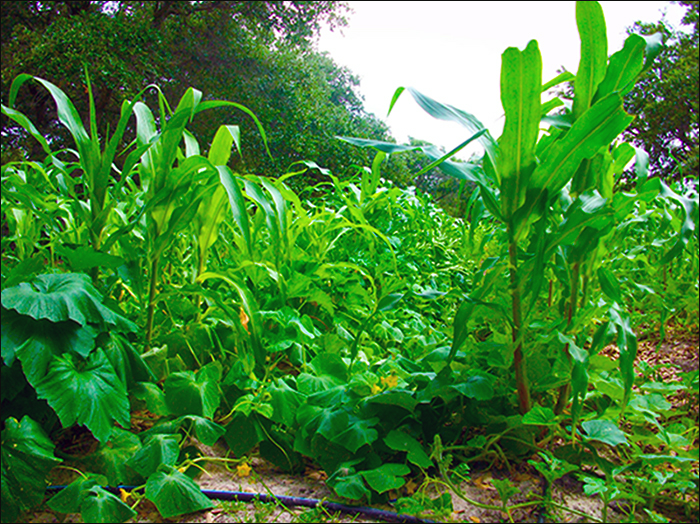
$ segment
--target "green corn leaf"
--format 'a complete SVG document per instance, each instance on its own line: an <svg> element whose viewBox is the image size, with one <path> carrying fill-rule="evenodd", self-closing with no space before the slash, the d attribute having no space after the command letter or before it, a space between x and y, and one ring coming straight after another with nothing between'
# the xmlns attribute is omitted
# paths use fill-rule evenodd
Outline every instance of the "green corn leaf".
<svg viewBox="0 0 700 524"><path fill-rule="evenodd" d="M475 116L452 106L438 102L424 95L418 91L412 88L399 87L394 93L389 111L390 113L394 105L404 90L408 91L421 108L433 117L440 120L451 121L458 123L467 129L473 135L486 128ZM497 147L497 143L488 132L480 136L479 141L485 149L488 156L495 165Z"/></svg>
<svg viewBox="0 0 700 524"><path fill-rule="evenodd" d="M270 194L275 205L275 209L281 238L284 244L285 249L285 253L288 253L289 247L289 235L291 234L288 228L287 221L287 202L281 191L264 177L260 177L259 180L262 185L268 192Z"/></svg>
<svg viewBox="0 0 700 524"><path fill-rule="evenodd" d="M233 174L229 168L225 166L217 166L217 170L219 174L220 180L227 192L234 219L244 240L246 246L248 250L248 256L253 260L253 248L248 215L245 200L237 181L237 177Z"/></svg>
<svg viewBox="0 0 700 524"><path fill-rule="evenodd" d="M64 427L69 427L75 424L84 424L101 443L109 440L115 421L123 427L130 427L129 403L125 386L119 379L102 349L97 348L85 361L71 354L67 354L53 357L45 376L36 383L35 387L38 397L47 401L57 414Z"/></svg>
<svg viewBox="0 0 700 524"><path fill-rule="evenodd" d="M165 518L169 518L211 508L214 504L201 491L197 484L188 477L171 466L165 465L160 465L157 471L148 478L145 489L146 498L155 504L161 515Z"/></svg>
<svg viewBox="0 0 700 524"><path fill-rule="evenodd" d="M396 144L388 142L350 137L336 136L335 138L359 147L370 147L378 151L388 154L421 150L423 146L409 146Z"/></svg>
<svg viewBox="0 0 700 524"><path fill-rule="evenodd" d="M243 179L246 194L263 210L268 228L272 238L274 251L277 255L281 252L280 237L279 223L275 212L269 200L262 191L258 185L246 179Z"/></svg>
<svg viewBox="0 0 700 524"><path fill-rule="evenodd" d="M614 92L618 92L623 96L632 89L635 81L641 72L643 67L644 54L646 47L646 42L640 35L630 35L626 40L623 49L615 53L610 57L609 62L605 76L599 85L594 101Z"/></svg>
<svg viewBox="0 0 700 524"><path fill-rule="evenodd" d="M240 141L240 130L239 126L233 125L221 125L217 131L212 142L208 155L209 161L215 166L226 165L230 157L232 145L235 145L237 150L241 152Z"/></svg>
<svg viewBox="0 0 700 524"><path fill-rule="evenodd" d="M575 119L579 119L591 106L595 94L606 73L607 62L608 58L607 51L607 36L604 15L600 3L593 1L576 1L576 18L581 44L581 56L574 86L574 95L573 114Z"/></svg>
<svg viewBox="0 0 700 524"><path fill-rule="evenodd" d="M583 160L593 158L600 148L609 145L634 119L623 110L621 97L617 94L611 94L600 100L581 117L575 121L568 133L562 138L555 141L546 151L542 160L530 178L526 203L519 211L532 220L539 216L538 207L554 199L573 176Z"/></svg>
<svg viewBox="0 0 700 524"><path fill-rule="evenodd" d="M635 378L634 364L637 354L638 347L636 335L631 326L631 321L629 315L625 312L621 311L618 304L614 303L609 311L611 324L616 328L617 334L617 345L620 352L619 365L623 380L624 388L623 411L629 400L634 382Z"/></svg>
<svg viewBox="0 0 700 524"><path fill-rule="evenodd" d="M54 456L54 446L38 423L28 416L24 416L20 423L13 417L7 418L1 436L2 463L1 470L2 493L1 497L3 522L15 522L22 511L30 510L43 500L46 486L45 479L51 469L63 461Z"/></svg>
<svg viewBox="0 0 700 524"><path fill-rule="evenodd" d="M498 161L498 169L501 179L501 207L503 218L508 221L513 214L524 202L528 179L535 166L535 145L538 137L541 112L541 78L542 62L537 42L532 40L523 52L516 48L509 48L502 54L501 85L501 99L505 114L505 123L503 133L499 140Z"/></svg>
<svg viewBox="0 0 700 524"><path fill-rule="evenodd" d="M565 82L569 82L575 79L575 75L568 71L565 71L557 75L555 78L554 78L543 85L541 91L545 92L553 87Z"/></svg>
<svg viewBox="0 0 700 524"><path fill-rule="evenodd" d="M2 105L1 108L3 114L21 126L32 136L39 142L43 149L47 154L51 154L51 151L47 141L39 132L31 121L23 114L9 107Z"/></svg>
<svg viewBox="0 0 700 524"><path fill-rule="evenodd" d="M650 69L654 61L664 48L663 39L663 35L660 31L651 35L640 35L644 38L646 45L644 66L642 72L645 72Z"/></svg>
<svg viewBox="0 0 700 524"><path fill-rule="evenodd" d="M217 187L213 188L213 192L205 193L202 198L192 222L194 228L197 233L197 243L199 251L200 263L203 270L206 260L206 254L209 248L218 240L220 224L225 220L225 215L224 211L227 203L227 194L225 189L221 184Z"/></svg>
<svg viewBox="0 0 700 524"><path fill-rule="evenodd" d="M604 294L615 303L623 304L621 290L619 282L613 273L608 268L600 267L597 272L599 281Z"/></svg>
<svg viewBox="0 0 700 524"><path fill-rule="evenodd" d="M197 113L214 108L225 107L233 107L243 112L252 118L260 134L267 153L270 158L273 158L268 147L267 137L263 127L256 115L248 108L238 103L226 101L205 101L198 104L195 111Z"/></svg>

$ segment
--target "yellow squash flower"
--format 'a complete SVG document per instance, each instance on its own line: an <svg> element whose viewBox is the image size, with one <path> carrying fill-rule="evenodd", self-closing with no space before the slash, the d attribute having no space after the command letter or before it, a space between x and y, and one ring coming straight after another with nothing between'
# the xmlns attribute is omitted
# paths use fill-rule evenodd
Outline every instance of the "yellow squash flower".
<svg viewBox="0 0 700 524"><path fill-rule="evenodd" d="M247 463L244 463L237 466L237 475L240 477L245 477L249 476L252 469Z"/></svg>

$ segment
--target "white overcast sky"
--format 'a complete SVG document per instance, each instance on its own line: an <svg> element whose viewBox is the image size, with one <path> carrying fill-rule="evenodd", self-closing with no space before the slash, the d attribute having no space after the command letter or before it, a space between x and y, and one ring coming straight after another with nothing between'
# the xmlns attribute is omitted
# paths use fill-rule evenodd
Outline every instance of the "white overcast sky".
<svg viewBox="0 0 700 524"><path fill-rule="evenodd" d="M327 51L337 64L347 67L361 79L360 92L364 96L366 110L385 120L399 143L407 142L409 136L429 141L449 149L467 138L467 131L456 124L435 120L420 109L406 91L387 118L387 111L394 92L400 86L413 87L430 97L474 114L498 138L503 125L499 91L501 55L506 48L513 46L523 49L531 39L537 39L543 60L543 82L553 78L560 65L575 73L578 68L580 45L575 18L575 1L546 1L419 2L349 1L354 12L348 15L348 26L334 32L324 29L318 43L318 51ZM678 28L685 9L669 2L649 1L601 1L607 27L609 55L622 48L626 34L625 29L636 21L657 22L666 11L668 21ZM469 157L467 149L459 156Z"/></svg>

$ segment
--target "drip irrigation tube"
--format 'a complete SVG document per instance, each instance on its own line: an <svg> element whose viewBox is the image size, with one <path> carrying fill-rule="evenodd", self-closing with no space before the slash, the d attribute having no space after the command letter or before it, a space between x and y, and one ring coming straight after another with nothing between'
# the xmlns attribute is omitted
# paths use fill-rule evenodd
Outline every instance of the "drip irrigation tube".
<svg viewBox="0 0 700 524"><path fill-rule="evenodd" d="M434 521L413 516L368 507L352 506L339 503L315 499L277 495L260 494L245 492L227 491L201 490L204 495L212 499L220 500L250 502L254 501L267 502L278 502L288 506L301 506L313 508L320 506L330 511L339 512L355 515L363 515L370 518L379 519L389 522L394 522L410 524L432 524ZM121 485L116 487L103 487L108 491L118 496L121 488L128 492L138 488L134 486L125 486ZM65 485L47 487L47 492L58 492L65 488Z"/></svg>

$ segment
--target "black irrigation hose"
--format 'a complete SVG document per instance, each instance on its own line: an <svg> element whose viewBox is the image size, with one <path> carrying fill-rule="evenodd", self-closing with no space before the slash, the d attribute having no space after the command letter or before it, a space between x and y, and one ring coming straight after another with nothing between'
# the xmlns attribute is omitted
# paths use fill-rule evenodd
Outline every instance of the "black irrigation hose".
<svg viewBox="0 0 700 524"><path fill-rule="evenodd" d="M434 521L416 517L368 507L352 506L339 503L307 498L250 493L246 492L226 491L202 490L203 494L211 499L248 502L257 501L264 502L278 502L288 506L301 506L313 508L320 506L332 512L341 512L354 515L361 515L390 522L394 522L410 524L432 524ZM119 486L115 487L105 487L106 490L118 496L120 489L131 491L138 488L131 486ZM57 492L65 488L65 484L57 486L49 486L46 491Z"/></svg>

